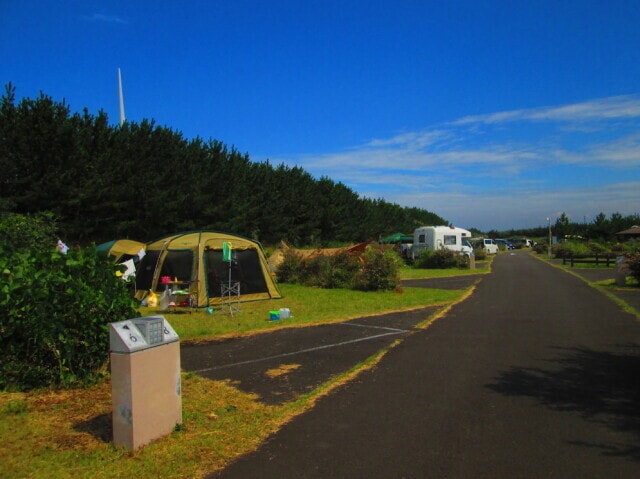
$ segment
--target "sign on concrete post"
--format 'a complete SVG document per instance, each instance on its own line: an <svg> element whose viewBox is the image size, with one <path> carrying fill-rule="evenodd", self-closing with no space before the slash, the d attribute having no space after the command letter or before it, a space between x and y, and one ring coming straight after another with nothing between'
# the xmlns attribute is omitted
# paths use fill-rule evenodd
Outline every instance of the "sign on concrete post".
<svg viewBox="0 0 640 479"><path fill-rule="evenodd" d="M163 316L151 316L110 323L110 351L111 369L113 438L114 444L123 446L130 450L134 450L156 439L171 433L177 425L182 424L180 347L178 335Z"/></svg>

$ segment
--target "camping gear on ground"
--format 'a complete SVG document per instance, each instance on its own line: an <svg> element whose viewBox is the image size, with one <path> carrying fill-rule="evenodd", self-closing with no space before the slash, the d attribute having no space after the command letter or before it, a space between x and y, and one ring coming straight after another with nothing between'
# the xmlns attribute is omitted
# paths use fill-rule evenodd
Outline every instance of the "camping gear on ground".
<svg viewBox="0 0 640 479"><path fill-rule="evenodd" d="M156 294L152 291L146 296L146 303L148 307L157 307L158 305L158 298Z"/></svg>
<svg viewBox="0 0 640 479"><path fill-rule="evenodd" d="M166 290L161 293L161 294L158 300L158 305L161 311L167 311L169 308L172 299L170 290Z"/></svg>
<svg viewBox="0 0 640 479"><path fill-rule="evenodd" d="M291 317L290 310L289 308L281 308L278 310L269 311L269 316L271 321L276 321L282 319L287 319Z"/></svg>
<svg viewBox="0 0 640 479"><path fill-rule="evenodd" d="M281 298L282 296L269 270L264 252L259 243L240 236L212 231L191 231L177 234L148 243L145 248L146 254L138 265L136 279L136 297L140 300L145 297L148 291L162 292L165 286L160 282L163 276L174 278L176 282L190 282L192 288L197 290L197 307L204 307L220 305L225 301L222 286L237 282L239 290L233 301L246 301ZM225 251L224 243L228 243L228 256L224 255ZM225 262L225 257L231 261Z"/></svg>

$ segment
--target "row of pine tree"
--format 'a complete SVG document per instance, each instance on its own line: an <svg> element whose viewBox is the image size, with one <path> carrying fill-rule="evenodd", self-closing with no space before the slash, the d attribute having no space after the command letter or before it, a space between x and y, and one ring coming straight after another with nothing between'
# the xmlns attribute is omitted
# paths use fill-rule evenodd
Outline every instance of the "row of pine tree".
<svg viewBox="0 0 640 479"><path fill-rule="evenodd" d="M208 229L238 234L272 245L282 240L295 245L322 245L363 241L396 232L411 232L420 224L447 224L444 219L424 209L402 207L384 200L361 197L345 185L325 177L317 179L301 168L251 161L249 156L216 140L188 139L169 128L156 126L152 120L112 126L103 110L94 115L86 110L75 114L64 101L59 102L44 94L35 99L26 98L16 102L14 86L7 84L0 106L0 212L31 214L48 211L53 213L66 240L80 245L125 238L147 241L181 231Z"/></svg>

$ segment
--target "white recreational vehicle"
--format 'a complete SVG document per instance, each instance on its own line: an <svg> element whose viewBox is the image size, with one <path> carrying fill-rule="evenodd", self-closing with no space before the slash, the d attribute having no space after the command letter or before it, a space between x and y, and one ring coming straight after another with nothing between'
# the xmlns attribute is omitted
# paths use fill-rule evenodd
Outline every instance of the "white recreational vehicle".
<svg viewBox="0 0 640 479"><path fill-rule="evenodd" d="M468 240L472 237L470 231L460 228L452 226L425 226L417 228L414 232L414 240L412 248L412 255L414 259L418 257L425 248L433 251L441 249L446 249L470 256L473 250Z"/></svg>

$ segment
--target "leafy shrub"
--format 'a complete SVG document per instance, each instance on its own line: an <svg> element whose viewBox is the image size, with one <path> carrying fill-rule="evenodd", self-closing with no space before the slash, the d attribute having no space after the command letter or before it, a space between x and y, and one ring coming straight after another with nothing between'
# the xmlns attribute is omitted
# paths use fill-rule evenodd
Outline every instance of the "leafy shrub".
<svg viewBox="0 0 640 479"><path fill-rule="evenodd" d="M53 246L56 242L56 232L57 228L56 221L53 214L49 212L44 212L33 215L5 214L0 218L0 240L4 248L5 254L10 255L17 251L29 250L34 251L51 251Z"/></svg>
<svg viewBox="0 0 640 479"><path fill-rule="evenodd" d="M548 253L548 242L538 242L533 247L533 251L537 253L538 254L544 254Z"/></svg>
<svg viewBox="0 0 640 479"><path fill-rule="evenodd" d="M304 265L302 256L289 249L284 252L282 263L279 265L277 273L278 280L282 282L295 284L301 282L301 275Z"/></svg>
<svg viewBox="0 0 640 479"><path fill-rule="evenodd" d="M75 248L65 256L55 250L55 242L45 242L50 246L33 249L16 248L14 244L8 244L0 233L0 323L0 388L21 390L49 386L68 386L89 382L97 378L108 357L109 338L108 323L136 316L134 303L123 282L116 277L113 263L99 256L94 248L81 249Z"/></svg>
<svg viewBox="0 0 640 479"><path fill-rule="evenodd" d="M365 291L388 290L394 290L398 284L398 272L401 261L400 257L394 252L371 247L367 247L364 254L361 256L362 266L357 271L355 279L355 289Z"/></svg>
<svg viewBox="0 0 640 479"><path fill-rule="evenodd" d="M487 257L485 250L481 247L477 248L474 248L474 255L476 260L482 260L486 259L486 255Z"/></svg>
<svg viewBox="0 0 640 479"><path fill-rule="evenodd" d="M578 257L585 257L590 256L594 254L588 244L583 242L569 241L567 242L563 242L553 246L552 251L556 258L570 258L571 256Z"/></svg>
<svg viewBox="0 0 640 479"><path fill-rule="evenodd" d="M355 254L346 252L342 252L330 257L329 266L325 271L325 275L321 286L327 288L354 288L354 280L361 266L359 257Z"/></svg>
<svg viewBox="0 0 640 479"><path fill-rule="evenodd" d="M291 251L285 253L283 262L278 269L278 279L283 282L294 283L330 289L339 288L366 290L394 289L398 281L398 269L401 262L400 258L394 252L369 247L362 256L347 252L343 252L333 255L317 255L307 259L302 258L298 253Z"/></svg>
<svg viewBox="0 0 640 479"><path fill-rule="evenodd" d="M465 255L461 255L456 252L450 250L444 249L433 251L426 249L421 252L419 257L416 261L415 266L419 268L432 269L445 269L468 266L468 259Z"/></svg>
<svg viewBox="0 0 640 479"><path fill-rule="evenodd" d="M628 265L630 274L638 283L640 287L640 253L626 254L626 261Z"/></svg>
<svg viewBox="0 0 640 479"><path fill-rule="evenodd" d="M616 243L611 246L611 251L615 253L621 253L625 252L625 245L621 243Z"/></svg>
<svg viewBox="0 0 640 479"><path fill-rule="evenodd" d="M611 250L606 246L596 242L590 242L586 245L588 249L592 254L601 254L609 252Z"/></svg>
<svg viewBox="0 0 640 479"><path fill-rule="evenodd" d="M622 252L626 250L626 246L621 244L616 244L610 245L592 241L587 242L581 241L567 241L552 246L552 251L556 258L585 257L589 257L598 254L605 254L615 252Z"/></svg>

